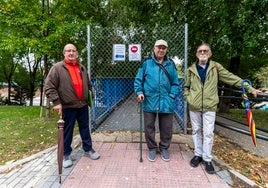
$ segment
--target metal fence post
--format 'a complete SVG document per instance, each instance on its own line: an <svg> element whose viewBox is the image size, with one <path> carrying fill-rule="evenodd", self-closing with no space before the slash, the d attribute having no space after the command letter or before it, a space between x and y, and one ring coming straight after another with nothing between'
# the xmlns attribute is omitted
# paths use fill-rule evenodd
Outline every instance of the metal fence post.
<svg viewBox="0 0 268 188"><path fill-rule="evenodd" d="M184 53L184 79L185 79L187 75L188 63L188 24L186 23L184 29L185 27L185 36ZM185 100L184 107L184 134L187 134L188 118L188 114L187 116L188 111L187 107L187 103Z"/></svg>

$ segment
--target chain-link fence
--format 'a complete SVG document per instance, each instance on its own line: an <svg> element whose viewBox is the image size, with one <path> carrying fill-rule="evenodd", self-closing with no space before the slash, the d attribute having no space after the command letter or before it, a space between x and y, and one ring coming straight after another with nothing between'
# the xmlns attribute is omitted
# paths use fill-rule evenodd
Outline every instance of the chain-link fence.
<svg viewBox="0 0 268 188"><path fill-rule="evenodd" d="M177 106L174 117L174 132L184 132L186 124L185 107L183 96L183 92L182 88L184 81L184 69L187 58L186 50L187 40L187 31L186 26L170 26L166 27L145 28L147 27L126 29L116 28L112 28L88 27L89 51L88 67L91 80L93 85L94 105L91 111L91 118L93 129L102 130L139 130L139 114L138 105L134 91L134 79L141 62L139 59L139 54L141 60L151 55L156 40L163 39L167 41L169 46L168 56L175 59L181 86L179 95L176 100ZM136 46L134 52L136 56L133 61L132 53L130 47Z"/></svg>

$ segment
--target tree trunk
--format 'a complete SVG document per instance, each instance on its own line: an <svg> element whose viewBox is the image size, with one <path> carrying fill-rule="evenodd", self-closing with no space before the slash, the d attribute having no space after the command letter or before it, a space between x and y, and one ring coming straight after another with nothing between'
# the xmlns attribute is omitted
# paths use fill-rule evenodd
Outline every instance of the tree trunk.
<svg viewBox="0 0 268 188"><path fill-rule="evenodd" d="M48 56L46 53L44 56L44 77L46 78L48 74L49 70L48 63ZM49 118L50 116L50 104L48 98L46 101L46 118Z"/></svg>

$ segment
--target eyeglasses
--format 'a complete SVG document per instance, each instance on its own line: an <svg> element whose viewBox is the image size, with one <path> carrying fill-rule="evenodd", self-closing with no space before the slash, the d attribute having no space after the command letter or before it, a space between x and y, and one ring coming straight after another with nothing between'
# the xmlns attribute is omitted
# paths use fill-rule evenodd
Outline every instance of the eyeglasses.
<svg viewBox="0 0 268 188"><path fill-rule="evenodd" d="M210 51L207 49L205 50L199 50L196 52L200 53L204 52L202 53L208 53Z"/></svg>
<svg viewBox="0 0 268 188"><path fill-rule="evenodd" d="M72 52L74 53L78 51L74 50L70 50L72 49L68 50L66 50L64 51L69 53Z"/></svg>

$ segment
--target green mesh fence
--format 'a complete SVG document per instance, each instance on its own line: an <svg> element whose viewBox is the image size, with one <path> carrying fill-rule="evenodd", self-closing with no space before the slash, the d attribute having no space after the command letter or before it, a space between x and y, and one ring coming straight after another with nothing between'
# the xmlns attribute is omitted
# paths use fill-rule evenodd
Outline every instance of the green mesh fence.
<svg viewBox="0 0 268 188"><path fill-rule="evenodd" d="M134 91L133 85L135 76L142 60L151 55L155 41L159 39L163 39L167 41L169 46L168 52L168 56L174 59L177 67L179 80L181 85L180 92L176 100L177 108L174 117L174 132L181 132L184 130L185 122L183 92L182 88L184 80L184 68L186 55L185 52L185 27L171 26L162 27L148 28L144 27L128 29L92 27L89 28L89 41L90 47L89 62L90 76L93 86L93 94L94 98L91 110L91 116L92 128L96 130L109 130L113 131L120 130L127 130L132 131L139 130L139 116L138 105Z"/></svg>

